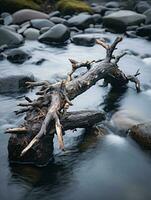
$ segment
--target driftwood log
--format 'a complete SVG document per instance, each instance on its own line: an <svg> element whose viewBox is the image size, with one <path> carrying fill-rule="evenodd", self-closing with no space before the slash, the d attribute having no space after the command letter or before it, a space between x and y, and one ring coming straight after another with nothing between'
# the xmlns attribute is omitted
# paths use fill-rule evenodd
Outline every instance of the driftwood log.
<svg viewBox="0 0 151 200"><path fill-rule="evenodd" d="M68 129L81 128L92 126L97 123L102 121L105 115L101 112L95 111L82 111L69 113L67 110L72 104L72 100L87 90L92 86L95 85L98 80L104 79L104 86L110 84L114 88L121 88L126 87L129 81L134 82L138 93L140 90L140 84L137 78L139 72L137 71L135 75L130 75L126 76L118 67L118 61L126 54L124 53L116 57L112 54L116 48L117 44L122 41L122 37L117 37L111 46L100 40L95 41L100 45L106 49L106 55L105 59L97 61L89 61L81 63L71 59L69 59L72 65L72 71L67 76L66 80L52 84L47 81L39 82L26 82L28 88L40 87L40 91L36 94L40 96L36 100L32 100L27 97L25 98L27 102L18 104L23 108L15 113L17 114L26 113L24 123L18 128L7 129L6 132L11 134L8 145L9 159L12 162L32 163L38 165L46 165L53 156L53 141L54 133L57 134L59 146L64 152L65 149L63 139L63 131ZM72 77L75 71L81 67L86 67L88 72L75 78ZM93 65L94 63L98 64Z"/></svg>

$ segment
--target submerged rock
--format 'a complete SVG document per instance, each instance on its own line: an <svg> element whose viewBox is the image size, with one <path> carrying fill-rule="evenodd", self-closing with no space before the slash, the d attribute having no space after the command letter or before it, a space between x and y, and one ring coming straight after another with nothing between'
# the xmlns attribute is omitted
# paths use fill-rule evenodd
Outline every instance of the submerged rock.
<svg viewBox="0 0 151 200"><path fill-rule="evenodd" d="M9 47L14 47L22 44L24 40L23 41L23 37L19 34L11 31L5 28L1 27L0 28L0 46L5 45L7 45Z"/></svg>
<svg viewBox="0 0 151 200"><path fill-rule="evenodd" d="M147 122L149 123L139 124L137 125L132 127L129 132L129 135L138 143L142 146L148 149L151 149L151 122Z"/></svg>
<svg viewBox="0 0 151 200"><path fill-rule="evenodd" d="M89 25L94 23L93 17L91 15L83 13L80 14L75 16L74 16L67 21L69 25L70 26L74 26L80 29L84 29L89 27Z"/></svg>
<svg viewBox="0 0 151 200"><path fill-rule="evenodd" d="M20 64L24 63L24 62L30 58L32 57L27 53L24 51L20 49L14 49L12 50L7 54L7 58L10 62Z"/></svg>
<svg viewBox="0 0 151 200"><path fill-rule="evenodd" d="M34 77L31 75L9 75L11 76L4 77L0 77L0 93L19 92L23 92L27 90L25 84L25 82L30 81L34 81Z"/></svg>
<svg viewBox="0 0 151 200"><path fill-rule="evenodd" d="M106 25L106 27L114 30L118 32L124 32L126 31L126 27L129 26L135 25L139 25L144 22L145 22L146 16L141 14L139 14L135 12L127 10L122 10L117 12L116 12L106 16L103 19L103 23L105 27Z"/></svg>
<svg viewBox="0 0 151 200"><path fill-rule="evenodd" d="M42 34L39 38L39 41L45 43L49 44L54 43L63 43L67 41L70 37L70 32L68 28L69 27L64 26L66 25L61 24L57 24L46 32Z"/></svg>
<svg viewBox="0 0 151 200"><path fill-rule="evenodd" d="M13 17L13 23L16 24L22 24L24 22L29 21L33 19L48 19L49 17L48 15L42 12L30 9L24 9L20 10L16 12L12 15Z"/></svg>
<svg viewBox="0 0 151 200"><path fill-rule="evenodd" d="M84 46L94 46L95 44L95 38L92 36L80 35L76 35L72 37L71 40L74 44Z"/></svg>

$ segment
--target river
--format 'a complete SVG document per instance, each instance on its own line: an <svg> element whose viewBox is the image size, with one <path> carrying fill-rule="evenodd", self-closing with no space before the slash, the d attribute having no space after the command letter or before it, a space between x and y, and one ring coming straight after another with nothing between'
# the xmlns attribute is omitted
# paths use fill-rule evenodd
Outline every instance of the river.
<svg viewBox="0 0 151 200"><path fill-rule="evenodd" d="M88 135L84 138L84 130L77 129L76 133L68 130L64 138L66 148L71 150L70 153L65 154L58 150L56 137L54 141L55 145L55 159L54 163L46 167L42 168L26 165L20 165L10 164L8 160L7 146L9 135L4 134L4 130L9 127L15 126L23 120L23 117L16 117L13 111L17 109L17 103L23 99L24 93L7 93L0 95L1 108L0 109L0 177L0 200L40 200L38 199L47 200L86 200L84 199L105 200L147 200L151 199L151 157L149 152L144 150L129 137L117 135L116 128L112 129L109 134L103 137L97 137L93 135ZM139 67L141 73L140 77L142 92L137 94L133 84L129 84L129 88L118 95L109 87L105 88L100 87L101 81L73 101L73 105L69 110L89 109L106 110L108 118L106 123L110 123L110 117L115 113L124 110L135 120L142 122L149 121L151 116L151 47L151 42L143 39L135 38L124 38L123 42L119 44L118 50L128 49L131 52L119 61L120 68L127 74L134 74ZM97 45L90 47L77 46L71 43L64 46L55 47L42 44L36 41L26 41L24 45L20 48L27 51L31 54L32 58L21 65L12 64L6 60L0 62L1 73L0 77L4 77L13 74L28 74L32 73L37 80L47 80L54 81L63 78L71 68L68 58L72 58L79 61L93 60L102 59L105 55L105 50L101 47ZM116 35L109 33L104 33L100 34L92 34L96 37L105 37L111 42L115 39ZM47 59L39 66L32 63L41 58ZM26 95L34 99L34 91L29 91Z"/></svg>

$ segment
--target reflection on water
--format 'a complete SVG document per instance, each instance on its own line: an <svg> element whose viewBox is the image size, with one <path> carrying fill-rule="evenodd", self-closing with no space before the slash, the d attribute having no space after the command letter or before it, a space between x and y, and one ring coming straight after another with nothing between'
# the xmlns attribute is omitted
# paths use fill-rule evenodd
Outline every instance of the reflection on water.
<svg viewBox="0 0 151 200"><path fill-rule="evenodd" d="M151 199L151 194L150 190L151 184L151 158L133 141L129 138L125 137L121 137L112 133L103 137L100 137L89 134L85 135L83 130L77 130L77 132L68 131L65 137L65 145L70 151L66 154L59 152L57 143L55 137L55 159L54 163L44 168L39 168L31 166L9 165L7 158L7 144L9 136L2 134L6 127L15 126L20 123L23 117L16 117L13 112L17 109L16 105L22 99L21 94L15 94L11 97L8 93L8 96L0 95L1 106L0 113L0 128L1 132L0 145L0 178L1 182L0 189L0 200L36 200L40 199L47 200L82 200L86 199L103 200L109 199L116 200L147 200ZM107 112L109 119L113 114L122 110L126 110L127 117L135 119L141 118L141 121L148 121L151 116L151 94L150 90L151 76L150 78L151 70L149 63L140 59L146 54L151 51L151 46L149 42L144 40L125 38L123 42L119 45L119 49L128 49L136 51L136 56L132 55L128 55L119 62L120 68L127 74L134 74L139 67L141 72L140 79L143 93L137 94L132 83L129 88L124 88L118 92L113 90L109 87L104 89L97 84L73 101L73 106L69 110L90 109L103 109ZM63 77L71 68L68 58L72 58L79 61L91 60L103 58L105 54L104 49L97 45L93 47L81 47L70 44L64 47L53 47L35 42L28 41L22 48L31 52L32 58L22 65L14 65L5 60L1 62L1 76L5 77L8 74L18 74L31 73L38 79L47 79L52 81ZM112 41L116 36L112 34L107 33L98 35L101 37L107 37ZM32 63L42 58L47 60L39 66L33 65ZM32 99L34 98L34 92L30 91L27 95Z"/></svg>

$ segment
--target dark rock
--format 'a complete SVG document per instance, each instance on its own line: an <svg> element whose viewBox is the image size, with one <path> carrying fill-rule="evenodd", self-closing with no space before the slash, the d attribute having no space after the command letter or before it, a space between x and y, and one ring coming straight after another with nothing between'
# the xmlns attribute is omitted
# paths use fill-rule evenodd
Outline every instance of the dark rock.
<svg viewBox="0 0 151 200"><path fill-rule="evenodd" d="M66 21L64 18L58 17L51 17L50 20L55 24L61 24L68 25L67 19Z"/></svg>
<svg viewBox="0 0 151 200"><path fill-rule="evenodd" d="M136 5L135 10L139 13L143 13L149 9L151 8L150 4L146 1L139 1Z"/></svg>
<svg viewBox="0 0 151 200"><path fill-rule="evenodd" d="M26 39L31 40L37 40L40 35L40 31L36 29L32 28L28 28L30 29L25 30L23 34L24 35Z"/></svg>
<svg viewBox="0 0 151 200"><path fill-rule="evenodd" d="M4 25L4 19L2 18L0 18L0 25Z"/></svg>
<svg viewBox="0 0 151 200"><path fill-rule="evenodd" d="M92 15L92 16L95 24L103 22L102 21L102 16L99 14L96 14Z"/></svg>
<svg viewBox="0 0 151 200"><path fill-rule="evenodd" d="M146 18L145 24L151 24L151 9L147 10L145 13L144 11L144 15L146 16Z"/></svg>
<svg viewBox="0 0 151 200"><path fill-rule="evenodd" d="M14 49L12 50L8 53L7 54L7 58L10 62L14 63L21 64L23 63L31 57L30 55L22 50L18 49Z"/></svg>
<svg viewBox="0 0 151 200"><path fill-rule="evenodd" d="M83 34L84 35L76 35L71 38L71 40L74 44L82 46L94 46L95 44L95 38L92 36L87 36Z"/></svg>
<svg viewBox="0 0 151 200"><path fill-rule="evenodd" d="M4 60L5 58L4 54L2 53L0 53L0 61Z"/></svg>
<svg viewBox="0 0 151 200"><path fill-rule="evenodd" d="M144 16L146 15L139 14L135 12L127 10L122 10L117 12L116 12L107 16L103 17L103 23L105 27L106 25L106 27L114 30L121 33L126 31L126 28L127 26L138 25L144 22L146 17Z"/></svg>
<svg viewBox="0 0 151 200"><path fill-rule="evenodd" d="M49 44L54 43L63 43L67 41L70 37L70 32L68 28L69 27L64 26L66 25L61 24L57 24L39 37L39 41L45 43Z"/></svg>
<svg viewBox="0 0 151 200"><path fill-rule="evenodd" d="M24 40L23 39L23 38L20 34L16 33L13 32L9 30L2 27L0 29L0 47L1 45L5 45L5 44L9 46L7 47L14 47L22 44Z"/></svg>
<svg viewBox="0 0 151 200"><path fill-rule="evenodd" d="M68 20L69 26L74 26L80 29L84 29L89 27L89 25L94 23L93 17L91 15L83 13L82 13L80 14L79 14L75 16L74 16Z"/></svg>
<svg viewBox="0 0 151 200"><path fill-rule="evenodd" d="M32 63L33 64L37 65L41 65L42 63L46 61L46 59L45 58L41 58L41 59L37 61Z"/></svg>
<svg viewBox="0 0 151 200"><path fill-rule="evenodd" d="M55 12L51 12L49 15L49 18L54 17L60 17L61 14L60 11L53 11Z"/></svg>
<svg viewBox="0 0 151 200"><path fill-rule="evenodd" d="M22 24L24 22L29 21L33 19L47 19L50 17L46 14L35 10L29 9L24 9L20 10L16 12L12 15L13 17L13 23L16 24Z"/></svg>
<svg viewBox="0 0 151 200"><path fill-rule="evenodd" d="M31 24L33 28L40 29L45 27L49 27L50 28L54 26L55 24L51 21L47 19L33 19L32 21L31 19Z"/></svg>
<svg viewBox="0 0 151 200"><path fill-rule="evenodd" d="M119 8L120 7L119 2L112 1L107 3L104 5L108 8Z"/></svg>
<svg viewBox="0 0 151 200"><path fill-rule="evenodd" d="M146 149L151 149L151 122L146 123L137 125L134 126L130 129L129 134L135 141L143 147L148 148Z"/></svg>
<svg viewBox="0 0 151 200"><path fill-rule="evenodd" d="M136 33L136 34L140 36L144 37L148 36L146 37L151 37L151 25L144 25L144 26L137 28Z"/></svg>
<svg viewBox="0 0 151 200"><path fill-rule="evenodd" d="M26 87L25 82L30 81L34 81L34 79L33 75L9 75L11 76L4 77L0 77L0 93L19 92L23 92L27 90Z"/></svg>

